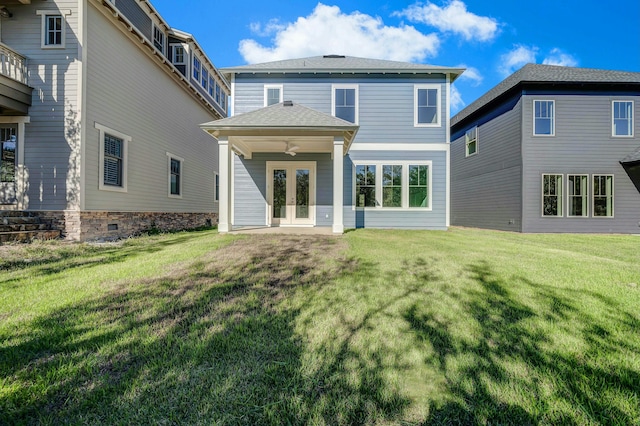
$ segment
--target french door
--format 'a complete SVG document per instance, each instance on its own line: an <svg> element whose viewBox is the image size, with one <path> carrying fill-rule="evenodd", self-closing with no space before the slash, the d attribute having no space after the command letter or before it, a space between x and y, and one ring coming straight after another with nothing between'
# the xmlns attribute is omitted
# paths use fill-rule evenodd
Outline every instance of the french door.
<svg viewBox="0 0 640 426"><path fill-rule="evenodd" d="M16 125L3 125L0 128L0 204L12 204L16 202L16 188L17 144Z"/></svg>
<svg viewBox="0 0 640 426"><path fill-rule="evenodd" d="M316 162L267 162L268 207L269 211L269 224L275 226L293 226L298 225L305 226L315 225L315 184Z"/></svg>

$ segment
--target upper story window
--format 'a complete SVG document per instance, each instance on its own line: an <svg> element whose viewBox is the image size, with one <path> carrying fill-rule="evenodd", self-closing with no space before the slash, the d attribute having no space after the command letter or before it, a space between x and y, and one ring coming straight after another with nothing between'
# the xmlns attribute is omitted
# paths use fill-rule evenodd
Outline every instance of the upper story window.
<svg viewBox="0 0 640 426"><path fill-rule="evenodd" d="M264 106L268 106L276 104L283 102L283 85L264 85Z"/></svg>
<svg viewBox="0 0 640 426"><path fill-rule="evenodd" d="M209 80L209 84L208 91L209 95L213 98L214 96L215 88L216 84L212 74L211 76L210 74Z"/></svg>
<svg viewBox="0 0 640 426"><path fill-rule="evenodd" d="M440 85L432 84L427 84L423 85L414 85L414 127L440 127L440 109Z"/></svg>
<svg viewBox="0 0 640 426"><path fill-rule="evenodd" d="M220 86L216 83L215 92L215 100L220 106L221 102L221 90Z"/></svg>
<svg viewBox="0 0 640 426"><path fill-rule="evenodd" d="M185 48L181 45L174 45L173 48L172 61L174 65L185 65Z"/></svg>
<svg viewBox="0 0 640 426"><path fill-rule="evenodd" d="M99 189L104 190L127 192L127 160L128 144L131 140L131 137L96 123L95 127L100 131Z"/></svg>
<svg viewBox="0 0 640 426"><path fill-rule="evenodd" d="M202 87L206 90L208 89L209 78L209 74L208 70L204 67L202 67L202 76L201 83Z"/></svg>
<svg viewBox="0 0 640 426"><path fill-rule="evenodd" d="M332 115L338 118L357 124L358 122L358 85L332 85Z"/></svg>
<svg viewBox="0 0 640 426"><path fill-rule="evenodd" d="M193 61L193 77L196 81L200 82L201 68L201 63L199 59L194 56Z"/></svg>
<svg viewBox="0 0 640 426"><path fill-rule="evenodd" d="M41 25L41 35L42 33L41 44L42 48L65 48L65 37L66 31L65 16L71 14L71 10L37 10L36 14L41 16L42 20Z"/></svg>
<svg viewBox="0 0 640 426"><path fill-rule="evenodd" d="M472 127L474 128L468 130L465 134L465 157L471 156L477 154L478 146L478 130L477 126Z"/></svg>
<svg viewBox="0 0 640 426"><path fill-rule="evenodd" d="M533 134L537 136L555 136L555 101L549 100L534 100L533 103L534 108L533 115L534 127Z"/></svg>
<svg viewBox="0 0 640 426"><path fill-rule="evenodd" d="M225 112L226 110L226 103L227 95L223 92L222 94L221 92L220 105Z"/></svg>
<svg viewBox="0 0 640 426"><path fill-rule="evenodd" d="M633 101L612 101L612 136L627 137L633 137L634 133L634 128L633 113L634 105Z"/></svg>
<svg viewBox="0 0 640 426"><path fill-rule="evenodd" d="M163 31L157 26L153 23L153 42L155 47L160 51L164 53L165 43L165 35Z"/></svg>

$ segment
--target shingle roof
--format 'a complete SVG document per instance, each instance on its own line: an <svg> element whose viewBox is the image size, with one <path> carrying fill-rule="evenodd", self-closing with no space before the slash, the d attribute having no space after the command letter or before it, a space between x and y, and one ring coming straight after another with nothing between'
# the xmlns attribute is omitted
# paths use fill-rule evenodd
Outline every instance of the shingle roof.
<svg viewBox="0 0 640 426"><path fill-rule="evenodd" d="M331 73L352 72L385 73L391 72L398 73L439 73L452 74L452 81L463 72L465 68L456 68L396 61L373 59L336 55L321 56L284 60L264 63L224 68L220 71L226 74L256 72L286 72L305 73L324 72Z"/></svg>
<svg viewBox="0 0 640 426"><path fill-rule="evenodd" d="M621 163L625 164L626 163L631 163L640 162L640 146L637 150L630 154L622 160L621 159Z"/></svg>
<svg viewBox="0 0 640 426"><path fill-rule="evenodd" d="M616 84L627 83L640 84L640 72L631 72L568 67L538 64L528 64L501 82L454 116L451 120L451 126L455 125L517 86L522 83L567 83L604 84L602 83Z"/></svg>

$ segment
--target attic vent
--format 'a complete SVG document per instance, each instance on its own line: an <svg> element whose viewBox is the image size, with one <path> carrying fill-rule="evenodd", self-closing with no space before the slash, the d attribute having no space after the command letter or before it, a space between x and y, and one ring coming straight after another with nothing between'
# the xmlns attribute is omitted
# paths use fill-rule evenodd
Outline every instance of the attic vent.
<svg viewBox="0 0 640 426"><path fill-rule="evenodd" d="M289 100L285 100L283 103L283 106L288 107L294 106L293 105L293 101Z"/></svg>
<svg viewBox="0 0 640 426"><path fill-rule="evenodd" d="M324 55L323 58L345 58L345 56L344 55L340 55L332 54L330 55Z"/></svg>

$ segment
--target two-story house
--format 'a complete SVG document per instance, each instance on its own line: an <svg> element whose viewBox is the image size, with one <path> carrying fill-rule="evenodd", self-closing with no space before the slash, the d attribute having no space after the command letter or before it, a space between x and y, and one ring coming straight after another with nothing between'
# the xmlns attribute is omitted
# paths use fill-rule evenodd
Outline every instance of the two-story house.
<svg viewBox="0 0 640 426"><path fill-rule="evenodd" d="M128 235L153 227L164 229L188 228L214 223L218 219L215 198L215 174L218 150L214 141L199 128L200 123L227 116L229 85L191 35L171 28L147 0L21 0L0 2L0 136L1 142L0 209L26 211L54 220L71 240Z"/></svg>
<svg viewBox="0 0 640 426"><path fill-rule="evenodd" d="M334 233L342 233L344 228L373 227L377 228L446 229L449 225L449 85L462 73L463 69L381 60L328 55L227 68L220 71L231 81L231 117L203 124L203 128L219 141L219 232L249 226L305 226L330 227Z"/></svg>
<svg viewBox="0 0 640 426"><path fill-rule="evenodd" d="M500 83L451 119L452 145L451 151L452 225L530 232L640 233L640 126L637 118L640 101L640 73L528 64Z"/></svg>

